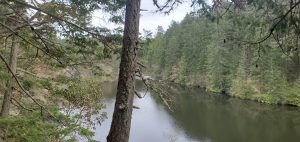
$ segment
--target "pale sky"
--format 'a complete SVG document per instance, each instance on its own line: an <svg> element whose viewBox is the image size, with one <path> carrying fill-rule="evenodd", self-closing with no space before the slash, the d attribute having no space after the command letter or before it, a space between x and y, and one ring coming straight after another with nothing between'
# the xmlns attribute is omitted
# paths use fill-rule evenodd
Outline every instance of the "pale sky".
<svg viewBox="0 0 300 142"><path fill-rule="evenodd" d="M169 26L172 20L179 22L183 19L186 14L192 10L189 3L187 2L179 6L169 14L168 15L162 14L164 13L155 12L156 8L153 4L153 0L141 0L141 9L148 10L146 11L141 11L140 28L140 32L143 32L143 29L149 30L155 33L156 30L158 26L163 26L164 30L168 29ZM110 23L102 19L106 19L107 15L106 15L102 12L95 12L93 18L92 23L93 25L109 27L110 28L115 28L119 26L112 23ZM124 26L122 25L118 25L122 27Z"/></svg>
<svg viewBox="0 0 300 142"><path fill-rule="evenodd" d="M143 29L150 30L154 33L159 25L163 27L165 31L168 28L172 20L179 22L184 18L186 14L192 10L189 3L185 3L181 5L180 5L173 11L171 11L171 13L167 15L162 13L156 12L154 11L158 9L153 5L153 4L152 0L142 0L141 5L141 9L145 9L149 11L141 11L140 28L141 33Z"/></svg>

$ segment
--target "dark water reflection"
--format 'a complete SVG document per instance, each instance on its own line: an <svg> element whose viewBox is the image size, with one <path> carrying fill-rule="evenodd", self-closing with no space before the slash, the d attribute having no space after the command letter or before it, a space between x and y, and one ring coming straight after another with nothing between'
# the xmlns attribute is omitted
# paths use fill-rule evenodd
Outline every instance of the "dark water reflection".
<svg viewBox="0 0 300 142"><path fill-rule="evenodd" d="M250 101L246 101L222 96L210 95L201 89L189 89L176 86L169 89L170 95L174 96L174 103L173 105L175 112L170 112L165 108L157 97L148 93L144 99L135 99L134 104L142 108L138 110L134 110L133 115L130 142L167 142L171 141L182 142L192 142L196 141L205 142L300 142L300 112L298 108L282 107L277 106L263 105ZM97 128L95 139L104 141L110 127L111 119L114 103L114 96L116 93L115 84L105 84L104 91L107 96L105 102L107 105L108 118L102 125ZM138 83L137 86L143 94L144 93L143 86Z"/></svg>

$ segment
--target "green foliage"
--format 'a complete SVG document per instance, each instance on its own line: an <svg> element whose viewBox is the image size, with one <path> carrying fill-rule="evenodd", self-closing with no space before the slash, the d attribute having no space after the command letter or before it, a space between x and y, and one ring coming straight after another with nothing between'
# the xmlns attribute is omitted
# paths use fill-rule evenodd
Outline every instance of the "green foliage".
<svg viewBox="0 0 300 142"><path fill-rule="evenodd" d="M66 99L69 103L69 105L65 104L66 105L65 107L76 108L73 110L67 110L70 111L74 111L72 118L76 119L80 119L82 121L86 122L87 125L92 128L97 124L101 124L101 123L106 117L106 113L101 111L104 106L102 102L101 103L102 97L102 93L100 87L102 82L98 80L94 79L82 79L63 77L58 80L57 79L59 85L54 86L50 91L58 97L60 97ZM93 115L93 120L92 118Z"/></svg>
<svg viewBox="0 0 300 142"><path fill-rule="evenodd" d="M187 73L187 60L185 55L183 55L180 60L179 65L179 82L183 84L185 81Z"/></svg>
<svg viewBox="0 0 300 142"><path fill-rule="evenodd" d="M84 106L90 106L99 103L99 99L100 101L102 96L101 90L99 87L100 83L93 80L85 80L69 81L63 80L65 86L60 88L57 88L54 90L54 94L58 95L63 97L74 104L79 107Z"/></svg>
<svg viewBox="0 0 300 142"><path fill-rule="evenodd" d="M70 141L77 141L77 138L82 137L80 138L85 138L89 141L93 142L94 132L88 128L84 127L77 123L78 122L78 118L74 116L70 116L60 113L57 108L49 109L55 116L57 118L65 124L63 125L54 120L57 120L46 114L42 116L40 112L38 111L23 113L21 115L10 117L4 118L0 118L0 130L1 134L0 135L5 141L26 142L42 142L40 141L46 142L65 141L69 142ZM51 121L52 118L54 121Z"/></svg>
<svg viewBox="0 0 300 142"><path fill-rule="evenodd" d="M286 89L282 88L278 91L283 97L282 101L283 100L286 100L288 104L297 105L295 106L300 106L300 92L299 94L300 90L300 78L290 86L289 85Z"/></svg>
<svg viewBox="0 0 300 142"><path fill-rule="evenodd" d="M59 134L59 129L56 124L51 123L43 122L38 113L34 112L33 113L29 113L14 117L0 118L0 130L1 134L0 135L5 138L5 141L27 142L31 142L46 141L46 142L55 141L59 138L60 132Z"/></svg>
<svg viewBox="0 0 300 142"><path fill-rule="evenodd" d="M69 102L64 105L63 114L58 106L48 107L46 108L57 118L53 118L44 110L42 116L39 109L32 112L23 112L17 116L13 116L8 118L1 118L0 121L0 136L9 141L18 141L22 142L41 141L49 142L58 141L77 141L78 137L84 138L89 141L94 141L93 138L94 134L93 129L95 125L101 123L106 117L106 113L100 111L105 106L101 103L102 93L99 88L101 81L93 80L73 78L62 76L54 80L48 79L41 79L27 78L26 76L21 79L25 89L38 88L46 88L53 94L52 99L57 100L61 97ZM85 122L83 127L80 122ZM28 108L32 107L30 104Z"/></svg>
<svg viewBox="0 0 300 142"><path fill-rule="evenodd" d="M14 89L14 99L18 101L26 108L35 110L30 113L24 113L22 107L15 106L21 112L17 116L0 119L0 139L5 138L5 141L50 141L77 141L71 135L75 133L91 142L94 134L90 127L96 123L101 123L106 115L100 111L104 107L101 101L102 94L100 89L100 81L97 80L81 79L78 72L76 72L78 76L69 78L63 75L58 77L44 78L38 75L43 74L50 75L46 72L25 72L32 68L36 69L40 67L35 65L36 60L40 63L49 65L51 71L61 71L62 68L82 66L88 65L95 75L103 75L103 71L99 67L94 65L98 61L107 58L111 58L113 53L108 45L118 45L122 39L119 32L112 31L104 27L99 27L91 25L92 15L97 10L101 10L110 13L110 21L117 23L122 23L124 16L123 12L126 1L122 0L111 1L105 0L63 0L41 1L35 1L15 0L15 1L0 2L0 12L4 14L0 19L3 26L1 28L1 47L0 51L3 56L8 59L11 42L11 35L17 34L9 30L17 28L16 32L22 39L20 46L19 56L17 66L22 69L16 74L22 85L32 96L48 110L52 112L60 121L56 120L44 111L43 114L39 115L41 110L26 95L22 95L18 85L13 86L19 90ZM6 82L9 76L8 70L2 62L0 65L0 94L2 95L5 91ZM38 94L42 87L45 94ZM39 102L39 95L46 99ZM84 127L78 122L86 122ZM56 74L64 74L60 72Z"/></svg>
<svg viewBox="0 0 300 142"><path fill-rule="evenodd" d="M274 20L270 25L270 19L277 19L283 15L288 9L290 5L285 1L272 1L255 0L244 3L234 2L235 7L229 7L228 11L216 6L213 12L208 17L201 13L198 15L194 13L187 15L181 23L173 22L167 31L156 35L144 49L143 58L149 66L153 66L151 69L164 79L172 80L181 84L203 86L214 92L225 92L233 96L245 99L250 99L269 104L276 103L295 105L299 105L299 97L300 91L296 86L300 83L296 80L300 75L300 65L298 45L299 41L297 38L299 34L295 24L300 22L299 16L287 17L277 24L278 20ZM266 37L266 34L271 36L259 43L255 44L256 41L260 41ZM229 6L229 4L222 0L222 4ZM272 35L270 35L270 29L274 29ZM293 12L299 12L299 9L294 9ZM276 23L276 27L273 27Z"/></svg>
<svg viewBox="0 0 300 142"><path fill-rule="evenodd" d="M29 90L32 88L40 88L51 89L52 87L51 79L43 78L38 78L31 75L22 75L24 76L17 78L19 79L21 83L24 88L24 89Z"/></svg>

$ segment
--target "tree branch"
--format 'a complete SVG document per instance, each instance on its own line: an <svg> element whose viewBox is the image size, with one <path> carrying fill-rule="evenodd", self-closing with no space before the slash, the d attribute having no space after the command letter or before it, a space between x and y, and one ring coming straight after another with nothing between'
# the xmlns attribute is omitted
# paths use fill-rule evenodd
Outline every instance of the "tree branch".
<svg viewBox="0 0 300 142"><path fill-rule="evenodd" d="M11 103L15 105L16 106L18 106L24 109L25 110L32 112L34 110L32 109L27 108L24 106L14 98L12 98ZM14 104L13 102L17 103L18 104Z"/></svg>
<svg viewBox="0 0 300 142"><path fill-rule="evenodd" d="M108 42L104 36L95 32L93 32L82 27L74 23L64 19L60 17L50 13L44 10L29 4L25 2L22 2L18 0L9 0L12 1L20 5L22 5L28 7L28 8L36 10L41 12L51 17L52 17L57 20L62 21L68 24L69 25L70 25L79 29L80 30L85 32L89 34L97 37L101 39L102 43L106 46L110 46L108 44Z"/></svg>
<svg viewBox="0 0 300 142"><path fill-rule="evenodd" d="M17 77L13 72L9 65L2 54L0 52L0 57L1 59L5 64L9 71L12 75L14 79L15 79L17 84L24 93L36 104L42 109L40 110L45 110L51 117L61 122L61 120L56 117L42 105L33 98L26 90L21 84Z"/></svg>
<svg viewBox="0 0 300 142"><path fill-rule="evenodd" d="M272 28L270 28L269 34L268 34L262 39L256 42L248 42L251 44L259 44L265 41L270 38L273 33L277 27L289 14L290 13L291 13L293 9L297 7L300 3L300 1L297 2L292 6L290 8L284 15L280 16L281 17L280 20L273 25Z"/></svg>
<svg viewBox="0 0 300 142"><path fill-rule="evenodd" d="M149 78L145 78L139 69L136 71L138 78L139 76L147 88L148 90L148 88L154 91L159 97L163 102L168 109L172 112L173 112L173 110L170 105L168 101L171 101L165 98L166 94L167 93L164 93L161 89L154 86L153 83L151 83Z"/></svg>

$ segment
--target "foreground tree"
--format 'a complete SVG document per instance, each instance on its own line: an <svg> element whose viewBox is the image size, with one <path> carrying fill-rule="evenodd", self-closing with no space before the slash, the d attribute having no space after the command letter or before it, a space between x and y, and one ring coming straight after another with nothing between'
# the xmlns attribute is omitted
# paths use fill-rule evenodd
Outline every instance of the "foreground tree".
<svg viewBox="0 0 300 142"><path fill-rule="evenodd" d="M26 50L25 54L34 57L34 59L45 57L56 61L63 67L78 65L79 62L84 63L88 62L87 60L74 58L72 55L76 50L82 54L88 54L98 49L108 51L104 54L109 53L110 50L115 48L119 43L118 34L113 33L105 27L98 27L91 25L92 13L96 10L101 10L105 12L112 13L110 19L112 21L116 22L122 14L118 14L123 10L124 4L123 0L114 2L103 0L92 0L88 1L80 0L76 1L68 0L37 1L15 0L2 0L0 3L0 16L0 39L4 45L13 43L9 61L12 61L7 65L13 70L8 72L11 74L16 74L15 66L17 59L14 50L20 47L20 51ZM21 86L13 86L14 77L10 75L6 82L5 93L0 116L6 116L9 114L10 104L13 98L12 97L13 87L19 88ZM6 49L1 49L1 54L4 58L0 60L6 62L6 57L8 57L4 51ZM18 68L22 68L22 62ZM24 94L29 90L23 90ZM36 51L35 56L31 53ZM98 53L98 57L102 57Z"/></svg>
<svg viewBox="0 0 300 142"><path fill-rule="evenodd" d="M122 52L121 59L119 76L118 87L114 112L113 114L113 118L110 131L107 137L107 142L128 142L129 138L130 129L132 113L133 106L134 90L134 84L136 65L136 60L138 41L139 28L140 6L140 0L132 0L130 1L126 1L126 10L124 31Z"/></svg>
<svg viewBox="0 0 300 142"><path fill-rule="evenodd" d="M232 49L232 44L238 47L245 44L250 45L259 45L252 47L257 47L257 61L260 60L261 45L266 42L270 37L283 29L287 29L286 27L287 23L285 22L289 14L293 17L293 11L300 3L292 0L290 5L286 5L288 1L274 2L271 0L234 0L230 1L220 0L214 0L212 5L207 4L204 0L191 0L193 8L198 10L193 13L194 14L206 17L207 22L216 21L215 27L210 27L211 31L205 32L208 28L204 29L200 32L194 32L202 27L208 27L208 23L202 23L201 25L193 24L193 20L186 20L187 27L181 28L192 31L193 35L188 36L189 33L179 29L174 26L174 34L171 27L164 37L169 45L162 44L161 52L151 52L158 53L160 58L155 59L164 59L158 61L162 66L169 67L170 70L179 66L180 74L178 78L184 83L188 80L187 75L194 74L191 78L195 78L200 73L208 73L211 77L207 79L208 74L200 75L202 85L211 82L212 90L226 92L226 88L232 84L231 78L237 73L236 69L239 64L238 60L234 60L238 56L229 56L240 52L240 48ZM134 78L136 70L136 50L137 44L140 0L126 1L126 6L125 27L123 43L123 50L120 67L120 72L119 76L118 89L112 123L110 132L107 138L108 142L127 142L129 138L134 90ZM249 12L254 12L252 15L266 13L266 15L260 15L264 18L269 18L270 14L275 17L274 23L269 25L270 21L262 24L258 22L249 21L242 29L238 34L245 36L245 33L254 33L251 37L254 42L248 41L249 37L244 40L236 39L233 26L228 26L231 22L241 24L233 13L240 13L247 10L252 10ZM159 12L168 13L181 4L187 1L179 0L171 0L163 1L153 0L153 4L157 7ZM244 31L248 25L262 28L261 33L266 33L265 37L259 36L255 30L249 31ZM256 57L248 56L245 57L246 67ZM228 21L219 24L223 16L226 17L226 13L229 13L228 17ZM193 37L198 37L199 33L207 33L201 37L201 41ZM289 6L288 10L284 13L281 12L287 7ZM194 45L208 45L200 48ZM150 49L147 51L157 51L161 49ZM207 35L213 30L212 37ZM291 18L290 22L295 22L294 18ZM298 23L292 23L298 28ZM253 70L257 70L258 66L257 64ZM210 42L215 38L217 42ZM219 29L220 24L224 29ZM151 58L155 55L148 54ZM174 35L178 35L178 38L174 38ZM194 53L201 53L202 56ZM213 66L208 66L208 64L213 64ZM208 50L207 46L211 46ZM233 53L229 55L229 51ZM168 36L173 38L168 39ZM199 26L200 28L193 28ZM251 15L246 15L248 17Z"/></svg>
<svg viewBox="0 0 300 142"><path fill-rule="evenodd" d="M11 44L9 60L9 68L12 70L8 71L9 75L9 77L6 83L6 88L3 100L0 116L5 117L9 115L11 101L13 97L14 78L12 74L16 74L18 52L20 45L21 39L17 36L18 32L16 31L15 35L11 35ZM24 12L25 11L21 8L18 8L20 9L14 11L7 8L1 6L0 9L0 11L12 12L15 12L15 14L12 14L10 18L14 18L18 20L22 18L21 17ZM15 27L20 26L20 24L16 22L15 21L5 17L6 18L1 17L4 22ZM8 40L10 37L10 35L4 31L8 31L4 29L6 28L1 27L0 29L1 29ZM4 25L1 20L1 26L3 26ZM1 31L0 34L1 36Z"/></svg>
<svg viewBox="0 0 300 142"><path fill-rule="evenodd" d="M10 102L13 96L13 85L14 79L12 74L10 74L10 76L7 82L7 89L5 93L3 102L1 112L1 116L4 117L9 115L10 106ZM15 36L13 36L12 42L12 46L11 48L9 64L13 74L16 74L17 60L17 55L20 44L20 40L19 37Z"/></svg>
<svg viewBox="0 0 300 142"><path fill-rule="evenodd" d="M135 91L134 86L134 82L137 69L136 65L137 63L137 53L139 28L140 8L140 0L133 0L129 1L126 1L126 7L125 22L123 39L123 43L121 59L120 67L118 84L116 100L115 105L112 122L109 134L107 137L107 142L128 142L129 138L130 131L133 106L133 102ZM159 5L157 0L153 0L154 5L157 6L159 12L169 13L173 9L174 5L182 2L175 0L168 0L163 6Z"/></svg>

